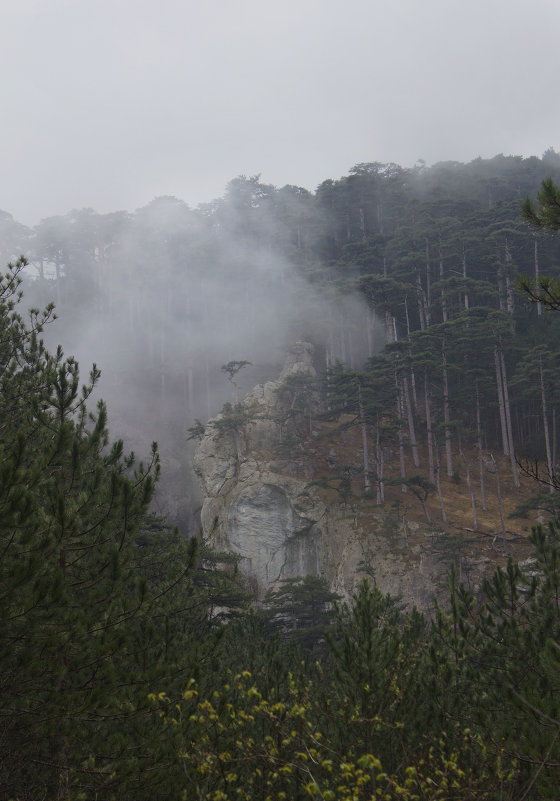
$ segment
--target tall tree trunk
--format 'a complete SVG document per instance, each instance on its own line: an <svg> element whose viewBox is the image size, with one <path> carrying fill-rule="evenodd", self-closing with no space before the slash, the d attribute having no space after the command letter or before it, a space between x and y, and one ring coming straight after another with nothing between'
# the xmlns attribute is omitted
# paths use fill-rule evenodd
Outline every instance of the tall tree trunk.
<svg viewBox="0 0 560 801"><path fill-rule="evenodd" d="M426 303L425 308L426 326L429 327L431 323L431 277L430 254L428 241L426 239Z"/></svg>
<svg viewBox="0 0 560 801"><path fill-rule="evenodd" d="M428 458L429 468L429 480L433 485L435 482L434 455L434 441L431 412L431 399L430 394L428 372L427 367L425 367L424 374L425 406L427 437Z"/></svg>
<svg viewBox="0 0 560 801"><path fill-rule="evenodd" d="M410 321L408 307L408 299L406 295L405 294L404 302L405 310L405 314L407 333L407 337L410 337L411 329L410 325Z"/></svg>
<svg viewBox="0 0 560 801"><path fill-rule="evenodd" d="M504 456L509 456L509 445L508 432L506 423L505 404L503 389L503 381L501 365L501 361L497 344L494 345L494 356L496 375L496 380L500 420L503 449Z"/></svg>
<svg viewBox="0 0 560 801"><path fill-rule="evenodd" d="M443 401L444 423L445 439L446 461L447 473L448 477L453 477L452 439L450 421L450 414L449 397L447 364L446 347L446 339L444 335L442 343L442 362L443 384Z"/></svg>
<svg viewBox="0 0 560 801"><path fill-rule="evenodd" d="M509 244L506 235L505 242L505 262L506 268L505 272L506 294L506 307L509 314L513 316L515 308L515 302L513 285L511 277L512 267L512 259L511 252L509 248ZM513 320L512 322L512 331L513 329Z"/></svg>
<svg viewBox="0 0 560 801"><path fill-rule="evenodd" d="M448 312L444 286L443 284L444 276L444 266L442 253L441 246L441 238L439 238L439 272L440 282L442 283L441 290L442 318L442 319L445 324L448 320Z"/></svg>
<svg viewBox="0 0 560 801"><path fill-rule="evenodd" d="M411 358L410 374L411 376L411 384L414 408L417 412L418 409L418 404L416 387L415 374ZM409 340L411 332L409 314L408 309L407 296L405 296L405 310L407 330L407 337Z"/></svg>
<svg viewBox="0 0 560 801"><path fill-rule="evenodd" d="M442 520L445 524L447 521L447 517L443 497L441 486L441 475L440 466L439 449L436 442L436 484L440 506L441 514L442 516Z"/></svg>
<svg viewBox="0 0 560 801"><path fill-rule="evenodd" d="M539 354L539 370L542 410L546 457L547 459L547 466L550 482L549 489L552 494L555 490L554 481L554 474L555 472L550 439L547 408L543 365L542 354Z"/></svg>
<svg viewBox="0 0 560 801"><path fill-rule="evenodd" d="M413 368L412 363L410 368L411 384L412 394L414 410L418 415L418 401L416 384L414 368Z"/></svg>
<svg viewBox="0 0 560 801"><path fill-rule="evenodd" d="M371 490L369 468L369 453L367 432L367 428L364 413L362 398L361 387L358 379L357 381L358 404L362 437L363 456L364 476L364 491L369 494Z"/></svg>
<svg viewBox="0 0 560 801"><path fill-rule="evenodd" d="M423 332L426 328L425 305L425 297L424 292L422 287L420 275L418 274L416 278L416 293L419 316L420 328Z"/></svg>
<svg viewBox="0 0 560 801"><path fill-rule="evenodd" d="M534 269L535 285L535 289L538 293L540 276L539 267L538 241L535 236L534 247ZM539 299L536 304L537 308L537 315L540 316L542 315L542 304Z"/></svg>
<svg viewBox="0 0 560 801"><path fill-rule="evenodd" d="M395 328L394 323L394 319L389 309L385 309L384 314L385 340L387 344L396 341Z"/></svg>
<svg viewBox="0 0 560 801"><path fill-rule="evenodd" d="M466 471L467 485L469 492L471 500L471 507L473 519L473 526L475 530L478 528L477 514L476 509L476 505L474 493L472 487L470 468L466 458L461 448L460 453L462 458L465 465Z"/></svg>
<svg viewBox="0 0 560 801"><path fill-rule="evenodd" d="M501 527L501 531L504 543L504 552L505 550L505 536L506 532L503 505L503 499L501 489L501 483L499 469L492 453L491 455L491 459L494 466L496 478L496 482L498 502L499 508Z"/></svg>
<svg viewBox="0 0 560 801"><path fill-rule="evenodd" d="M485 469L483 456L481 424L480 405L479 387L477 381L476 386L476 408L477 430L477 439L478 455L480 480L481 504L483 511L487 511L485 487Z"/></svg>
<svg viewBox="0 0 560 801"><path fill-rule="evenodd" d="M420 467L420 462L417 441L415 430L413 412L410 398L410 394L408 384L408 379L403 375L402 382L403 392L407 416L408 421L409 437L411 445L413 460L415 467Z"/></svg>
<svg viewBox="0 0 560 801"><path fill-rule="evenodd" d="M504 265L500 248L499 242L496 240L496 254L498 266L497 273L498 292L499 300L499 306L501 311L505 311L506 307L504 273Z"/></svg>
<svg viewBox="0 0 560 801"><path fill-rule="evenodd" d="M379 416L377 414L376 437L376 456L377 478L377 503L380 504L384 503L385 499L384 492L384 455L381 443Z"/></svg>
<svg viewBox="0 0 560 801"><path fill-rule="evenodd" d="M509 451L510 459L514 481L514 485L519 489L520 483L515 453L512 429L511 414L505 361L503 351L500 345L499 354L501 365L503 384L503 391L506 422L509 444Z"/></svg>
<svg viewBox="0 0 560 801"><path fill-rule="evenodd" d="M467 266L465 244L463 240L462 247L462 259L463 277L465 281L464 298L464 307L467 311L469 308L469 296L467 290L467 281L466 283L467 275Z"/></svg>
<svg viewBox="0 0 560 801"><path fill-rule="evenodd" d="M406 472L404 446L403 422L404 420L404 407L401 388L398 379L397 371L395 371L395 382L397 391L396 395L397 405L398 430L397 434L399 446L400 475L402 480L406 480ZM404 483L402 485L402 492L406 494L407 488Z"/></svg>

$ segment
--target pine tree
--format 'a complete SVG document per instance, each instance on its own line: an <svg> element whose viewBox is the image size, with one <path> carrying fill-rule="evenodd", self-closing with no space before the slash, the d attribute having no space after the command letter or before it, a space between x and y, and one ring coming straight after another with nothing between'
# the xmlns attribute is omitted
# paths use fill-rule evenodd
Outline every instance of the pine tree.
<svg viewBox="0 0 560 801"><path fill-rule="evenodd" d="M217 644L220 617L210 610L236 603L224 572L211 567L214 556L164 529L159 533L144 523L159 469L156 444L146 465L124 454L121 441L110 444L105 403L100 401L94 414L88 408L88 400L100 375L94 366L88 382L81 388L78 364L59 350L52 356L38 339L42 327L53 317L52 308L31 312L28 323L19 311L21 273L26 264L22 258L0 278L0 673L0 797L24 799L113 798L118 793L137 799L157 797L157 787L171 780L174 747L163 739L153 742L154 711L146 700L150 685L162 683L179 693L181 670L200 671Z"/></svg>

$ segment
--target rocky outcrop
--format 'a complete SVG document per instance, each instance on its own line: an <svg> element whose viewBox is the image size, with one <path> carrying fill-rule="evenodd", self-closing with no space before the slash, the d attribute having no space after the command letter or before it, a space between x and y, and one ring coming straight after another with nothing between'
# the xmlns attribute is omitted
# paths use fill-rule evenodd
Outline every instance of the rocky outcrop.
<svg viewBox="0 0 560 801"><path fill-rule="evenodd" d="M241 558L241 568L253 583L259 598L283 579L306 575L320 575L323 570L323 536L322 527L326 512L325 506L305 481L281 472L281 460L275 459L275 448L282 440L279 391L288 376L300 374L316 375L312 364L313 348L309 343L299 342L291 349L278 379L256 387L250 395L232 411L242 422L228 425L227 415L222 414L209 423L195 456L194 465L202 485L204 500L201 516L203 530L217 549L235 551Z"/></svg>
<svg viewBox="0 0 560 801"><path fill-rule="evenodd" d="M434 534L412 520L375 508L366 515L358 509L336 501L330 502L310 482L313 477L313 463L304 455L295 462L282 453L286 417L295 396L293 391L286 396L285 388L305 385L305 377L314 378L313 348L309 343L299 342L288 353L284 367L278 379L258 386L235 408L209 422L195 455L194 466L201 483L204 499L201 515L203 531L217 549L236 552L240 558L240 567L254 587L255 597L260 598L284 579L307 575L324 575L331 589L348 599L365 575L369 575L383 592L398 596L409 606L415 605L428 612L432 607L434 596L444 589L449 560L442 560L433 546ZM483 571L488 560L481 559L478 567ZM306 397L308 405L313 403L312 393Z"/></svg>

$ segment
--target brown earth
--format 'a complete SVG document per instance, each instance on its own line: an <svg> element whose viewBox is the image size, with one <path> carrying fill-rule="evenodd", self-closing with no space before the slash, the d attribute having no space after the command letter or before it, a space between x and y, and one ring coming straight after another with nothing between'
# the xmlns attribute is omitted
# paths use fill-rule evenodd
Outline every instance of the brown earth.
<svg viewBox="0 0 560 801"><path fill-rule="evenodd" d="M482 508L478 453L474 448L462 447L471 473L471 483L476 505L477 523L475 528L465 462L459 453L453 452L454 478L447 476L442 452L440 475L441 490L446 517L444 522L439 496L435 488L430 491L425 503L428 520L421 502L409 488L404 492L402 484L390 482L400 480L400 464L398 448L386 452L384 469L385 501L381 508L376 501L377 490L375 476L370 476L371 488L369 495L364 487L362 440L359 427L341 430L344 419L337 423L313 422L312 431L300 439L298 449L292 450L291 457L298 477L307 477L327 504L344 503L344 489L340 480L345 476L349 484L346 500L348 515L356 518L364 530L379 529L379 514L382 507L388 523L387 532L391 531L391 522L413 521L421 526L414 527L425 546L427 530L432 533L431 546L450 556L451 552L470 558L483 555L496 564L504 564L510 556L516 561L523 561L530 556L533 547L527 538L535 524L544 520L544 516L531 511L526 518L510 517L516 507L530 496L543 492L536 480L520 471L521 488L515 487L509 458L494 452L495 468L490 453L485 454L484 480L487 508ZM406 476L418 475L428 479L428 461L425 446L419 445L420 467L414 468L410 447L405 448ZM496 468L499 472L502 498L504 525L502 525L498 498ZM374 447L370 442L370 466Z"/></svg>

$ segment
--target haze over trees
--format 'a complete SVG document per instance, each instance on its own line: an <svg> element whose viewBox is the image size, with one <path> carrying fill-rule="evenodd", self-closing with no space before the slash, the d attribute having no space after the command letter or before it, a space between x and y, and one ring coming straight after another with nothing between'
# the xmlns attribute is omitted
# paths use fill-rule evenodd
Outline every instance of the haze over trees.
<svg viewBox="0 0 560 801"><path fill-rule="evenodd" d="M158 449L149 445L153 431L177 458L187 461L187 430L215 412L244 381L268 376L289 337L313 341L324 375L320 413L360 432L360 479L365 493L383 505L388 460L399 463L399 485L422 500L439 486L440 473L480 475L473 511L484 502L484 461L502 453L515 486L521 461L539 465L536 504L556 494L558 453L558 243L537 228L558 229L547 213L556 185L545 182L538 206L524 205L529 228L520 215L521 204L548 176L560 180L560 157L549 151L540 159L504 158L405 170L395 165L359 164L341 179L324 181L316 191L262 184L258 176L233 179L222 199L193 211L175 198L161 198L133 214L75 211L29 230L2 214L0 250L13 263L0 279L0 527L2 547L0 606L0 794L7 799L307 799L554 799L560 758L560 685L559 530L555 520L532 530L533 561L523 567L509 560L474 594L449 575L449 605L429 621L362 581L350 605L340 604L321 581L290 580L257 612L250 612L233 560L175 532L148 513L159 471ZM95 403L98 369L82 387L77 361L41 341L47 337L85 354L97 350L106 378L102 391L117 403L116 424L140 444L141 462L108 436L106 404ZM284 385L287 425L301 417L306 437L317 409L318 385ZM521 272L534 302L514 290ZM45 309L25 315L23 303ZM51 326L53 299L60 318Z"/></svg>
<svg viewBox="0 0 560 801"><path fill-rule="evenodd" d="M551 467L557 462L557 393L554 364L557 321L538 302L533 309L515 291L516 275L556 276L558 248L556 240L525 224L519 213L523 199L536 193L543 178L560 178L560 157L551 149L540 159L501 156L464 165L455 162L405 169L393 164L358 164L341 179L324 181L314 193L293 185L275 189L255 176L232 179L222 198L193 210L177 198L163 197L136 211L100 215L88 208L43 221L31 231L3 214L1 244L6 260L24 253L30 261L26 297L39 307L54 299L60 319L56 336L85 363L95 361L103 366L103 390L121 433L133 446L150 447L144 420L159 443L169 474L177 474L184 485L187 461L184 433L197 419L208 420L231 396L221 370L222 365L251 362L239 375L239 396L256 382L278 374L286 344L300 338L314 342L318 371L332 370L338 361L362 375L361 384L386 385L390 370L393 397L382 401L396 421L377 436L376 412L368 417L369 452L382 461L383 440L408 451L418 473L417 443L426 442L428 457L420 472L434 485L438 447L442 448L442 475L455 474L463 441L507 455L515 482L516 459L539 459ZM536 347L543 376L517 392L523 373L521 362ZM161 508L195 531L188 503L173 502L169 495Z"/></svg>

